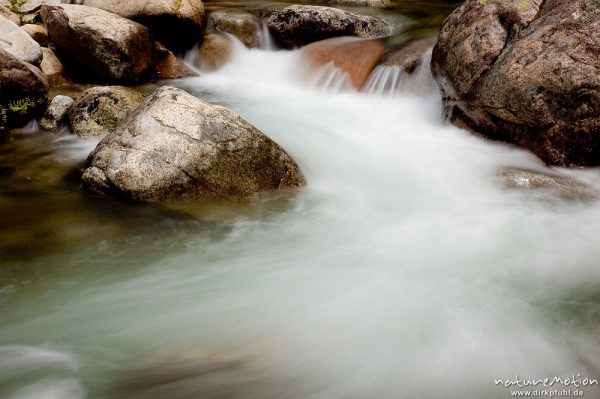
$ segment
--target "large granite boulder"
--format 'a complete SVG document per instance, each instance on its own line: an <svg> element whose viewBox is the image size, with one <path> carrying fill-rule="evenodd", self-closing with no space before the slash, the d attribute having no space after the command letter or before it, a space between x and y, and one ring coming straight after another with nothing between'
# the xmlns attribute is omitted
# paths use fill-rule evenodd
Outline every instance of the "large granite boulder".
<svg viewBox="0 0 600 399"><path fill-rule="evenodd" d="M8 52L22 61L35 65L39 65L42 59L42 51L40 46L27 32L10 20L0 15L0 48Z"/></svg>
<svg viewBox="0 0 600 399"><path fill-rule="evenodd" d="M47 27L52 42L68 61L78 66L78 73L91 74L99 79L115 82L135 82L148 77L152 70L154 59L154 40L146 27L138 23L100 9L78 5L42 6L42 18Z"/></svg>
<svg viewBox="0 0 600 399"><path fill-rule="evenodd" d="M201 0L83 0L82 4L88 6L99 8L143 24L149 28L155 38L168 48L177 51L183 51L189 48L202 39L206 23L204 6Z"/></svg>
<svg viewBox="0 0 600 399"><path fill-rule="evenodd" d="M317 41L340 36L354 36L364 38L381 38L391 35L393 30L389 24L378 17L354 14L347 11L335 8L319 6L295 5L280 10L272 11L266 20L269 31L278 45L285 48L296 48Z"/></svg>
<svg viewBox="0 0 600 399"><path fill-rule="evenodd" d="M85 90L75 101L73 105L69 108L68 116L70 129L74 133L82 137L104 137L112 132L122 120L126 118L130 112L142 103L145 98L143 94L131 88L120 86L99 86Z"/></svg>
<svg viewBox="0 0 600 399"><path fill-rule="evenodd" d="M296 187L304 183L303 177L293 159L279 146L231 110L205 102L179 89L168 87L161 87L122 122L113 133L102 140L86 161L87 167L82 177L84 187L90 191L116 195L135 200L150 201L184 196L205 197L248 197L263 191Z"/></svg>
<svg viewBox="0 0 600 399"><path fill-rule="evenodd" d="M516 2L501 0L467 0L462 6L452 13L444 23L432 56L432 70L441 88L446 115L454 123L472 128L488 137L517 144L531 150L549 164L566 165L600 165L600 46L600 8L597 1L579 0L566 1L552 0L527 0Z"/></svg>
<svg viewBox="0 0 600 399"><path fill-rule="evenodd" d="M20 60L11 54L1 49L0 50L0 132L5 132L14 127L20 127L30 120L42 115L47 105L48 90L48 86L41 72L35 67Z"/></svg>

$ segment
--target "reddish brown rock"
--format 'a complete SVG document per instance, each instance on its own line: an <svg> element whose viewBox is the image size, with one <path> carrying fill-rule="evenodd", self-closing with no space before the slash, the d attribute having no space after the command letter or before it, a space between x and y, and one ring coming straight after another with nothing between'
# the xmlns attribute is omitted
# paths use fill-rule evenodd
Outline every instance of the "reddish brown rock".
<svg viewBox="0 0 600 399"><path fill-rule="evenodd" d="M500 0L468 0L447 19L441 31L432 55L432 70L442 90L446 115L453 122L466 125L488 137L517 144L531 150L549 164L566 165L600 165L600 10L597 2L586 0L561 1L551 0L530 0L511 2Z"/></svg>
<svg viewBox="0 0 600 399"><path fill-rule="evenodd" d="M182 60L177 57L168 49L158 42L156 42L156 57L157 57L155 77L157 80L178 79L185 77L196 76L198 75L185 65Z"/></svg>
<svg viewBox="0 0 600 399"><path fill-rule="evenodd" d="M338 68L347 73L353 85L358 89L362 88L369 76L371 72L385 53L385 47L381 40L365 40L346 37L325 40L311 44L302 49L303 54L311 63L316 68L320 68L331 62Z"/></svg>
<svg viewBox="0 0 600 399"><path fill-rule="evenodd" d="M406 72L411 73L422 63L423 55L434 46L436 42L436 38L430 37L407 42L390 50L381 60L380 65L385 66L398 66L403 68Z"/></svg>

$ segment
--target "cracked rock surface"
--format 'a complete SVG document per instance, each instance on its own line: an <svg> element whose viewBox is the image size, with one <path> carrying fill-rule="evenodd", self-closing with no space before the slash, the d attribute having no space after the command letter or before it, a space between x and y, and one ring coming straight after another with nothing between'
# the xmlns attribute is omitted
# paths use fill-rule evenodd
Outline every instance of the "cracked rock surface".
<svg viewBox="0 0 600 399"><path fill-rule="evenodd" d="M444 23L432 55L432 71L442 91L446 116L454 123L468 127L490 138L514 143L529 149L549 164L568 166L577 165L600 166L600 2L593 0L575 0L571 1L543 0L468 0L452 13Z"/></svg>
<svg viewBox="0 0 600 399"><path fill-rule="evenodd" d="M115 195L138 201L154 201L180 197L251 197L258 192L297 187L304 184L304 179L298 167L290 156L278 145L231 110L205 102L179 89L166 86L159 89L135 110L109 135L102 140L88 158L82 178L84 187L90 191Z"/></svg>

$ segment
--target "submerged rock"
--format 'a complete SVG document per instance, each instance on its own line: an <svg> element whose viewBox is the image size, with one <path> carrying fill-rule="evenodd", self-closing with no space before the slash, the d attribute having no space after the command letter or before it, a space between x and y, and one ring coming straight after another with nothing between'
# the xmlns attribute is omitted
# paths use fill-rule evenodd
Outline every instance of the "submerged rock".
<svg viewBox="0 0 600 399"><path fill-rule="evenodd" d="M189 48L202 39L206 23L204 6L201 0L83 0L82 5L98 8L141 23L148 27L153 34L154 38L170 49L180 52Z"/></svg>
<svg viewBox="0 0 600 399"><path fill-rule="evenodd" d="M27 32L13 22L1 16L0 17L0 48L6 51L22 61L35 65L39 65L42 59L42 51L40 46L36 41L31 38Z"/></svg>
<svg viewBox="0 0 600 399"><path fill-rule="evenodd" d="M43 56L42 61L40 65L40 69L47 81L50 87L58 86L71 83L68 77L62 64L55 54L52 49L43 47L42 50Z"/></svg>
<svg viewBox="0 0 600 399"><path fill-rule="evenodd" d="M506 169L499 174L500 181L505 187L513 189L539 191L548 192L561 198L569 200L596 200L600 199L600 191L576 180L562 176L546 174L534 171L519 169Z"/></svg>
<svg viewBox="0 0 600 399"><path fill-rule="evenodd" d="M112 194L139 201L165 200L169 198L186 196L203 197L248 197L263 191L296 187L304 185L304 179L293 159L279 146L231 110L205 102L179 89L162 86L122 123L114 132L101 141L86 162L87 168L82 176L84 188L93 192Z"/></svg>
<svg viewBox="0 0 600 399"><path fill-rule="evenodd" d="M195 61L196 65L203 70L208 71L213 71L219 69L231 59L233 52L231 41L225 36L218 34L208 34L205 38L198 50L198 55Z"/></svg>
<svg viewBox="0 0 600 399"><path fill-rule="evenodd" d="M434 46L436 42L436 38L432 37L410 41L392 49L381 59L380 65L385 66L398 66L408 73L412 73L415 69L421 65L424 54Z"/></svg>
<svg viewBox="0 0 600 399"><path fill-rule="evenodd" d="M547 163L561 165L600 165L600 16L600 8L596 1L582 0L565 1L549 0L533 0L517 2L468 0L448 17L443 26L432 55L432 71L442 90L446 116L458 125L465 125L491 138L515 143L531 150Z"/></svg>
<svg viewBox="0 0 600 399"><path fill-rule="evenodd" d="M14 127L20 127L30 120L40 116L44 111L47 105L48 85L38 68L24 62L4 50L0 49L0 133L8 130Z"/></svg>
<svg viewBox="0 0 600 399"><path fill-rule="evenodd" d="M120 86L103 86L101 87L94 87L84 91L70 109L68 114L69 120L69 125L72 132L83 137L103 137L111 133L121 121L127 117L129 113L142 103L144 99L144 95L133 89Z"/></svg>
<svg viewBox="0 0 600 399"><path fill-rule="evenodd" d="M354 36L364 38L381 38L391 35L392 29L388 23L378 17L359 15L335 8L319 6L294 5L270 13L266 20L267 27L277 44L285 48L299 47L310 43L338 36Z"/></svg>
<svg viewBox="0 0 600 399"><path fill-rule="evenodd" d="M40 121L40 128L47 130L56 130L64 119L69 109L75 101L70 97L62 95L58 95L53 98L44 115Z"/></svg>
<svg viewBox="0 0 600 399"><path fill-rule="evenodd" d="M259 46L260 42L261 27L257 17L247 12L235 10L218 10L209 14L208 21L208 25L211 31L228 33L235 36L248 48L255 48Z"/></svg>
<svg viewBox="0 0 600 399"><path fill-rule="evenodd" d="M385 52L385 47L381 40L366 40L348 37L334 38L310 44L302 49L302 53L315 67L320 68L330 63L340 70L347 73L351 81L355 88L361 89L367 80L371 72L377 64Z"/></svg>
<svg viewBox="0 0 600 399"><path fill-rule="evenodd" d="M21 27L26 33L30 35L32 39L36 41L39 45L46 46L48 43L48 32L43 26L35 24L26 24Z"/></svg>
<svg viewBox="0 0 600 399"><path fill-rule="evenodd" d="M67 55L70 61L83 68L84 73L90 72L94 75L105 80L120 82L127 82L138 81L148 76L151 71L154 60L154 41L147 28L140 24L99 9L78 5L63 5L59 6L42 6L42 17L48 29L51 41L60 50L62 55Z"/></svg>

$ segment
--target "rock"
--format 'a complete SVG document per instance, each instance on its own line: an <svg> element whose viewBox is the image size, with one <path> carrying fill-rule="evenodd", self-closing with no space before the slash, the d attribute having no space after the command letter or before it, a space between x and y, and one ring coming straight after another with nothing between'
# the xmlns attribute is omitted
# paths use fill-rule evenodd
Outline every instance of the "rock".
<svg viewBox="0 0 600 399"><path fill-rule="evenodd" d="M567 200L596 200L600 199L600 191L585 184L567 177L542 173L535 171L519 169L506 169L499 174L500 182L506 187L512 189L538 191L546 192Z"/></svg>
<svg viewBox="0 0 600 399"><path fill-rule="evenodd" d="M315 6L293 5L273 12L266 18L266 23L270 32L277 44L285 48L299 47L313 42L340 36L355 36L363 38L382 38L392 34L392 28L382 19L372 16L366 16L354 14L347 11L329 7Z"/></svg>
<svg viewBox="0 0 600 399"><path fill-rule="evenodd" d="M20 17L9 9L8 7L1 5L0 6L0 17L3 17L7 19L17 25L20 25L21 21Z"/></svg>
<svg viewBox="0 0 600 399"><path fill-rule="evenodd" d="M53 98L44 115L40 121L40 125L42 129L49 130L56 130L64 119L69 109L72 105L74 101L71 97L66 96L62 95L58 95Z"/></svg>
<svg viewBox="0 0 600 399"><path fill-rule="evenodd" d="M47 81L50 87L54 87L71 83L71 82L66 73L62 64L55 54L52 49L43 47L42 50L43 56L42 61L40 65L40 69Z"/></svg>
<svg viewBox="0 0 600 399"><path fill-rule="evenodd" d="M209 34L204 39L204 41L198 51L198 56L194 63L203 70L208 71L213 71L220 68L229 61L232 55L232 45L229 39L223 35L215 34Z"/></svg>
<svg viewBox="0 0 600 399"><path fill-rule="evenodd" d="M143 94L133 89L120 86L103 86L101 87L94 87L87 90L78 98L68 112L69 124L71 131L76 134L83 137L103 137L111 133L122 120L126 118L128 114L143 102L144 98Z"/></svg>
<svg viewBox="0 0 600 399"><path fill-rule="evenodd" d="M13 22L5 18L0 16L0 48L8 52L23 61L35 65L39 65L42 58L42 53L40 45L31 38L26 32Z"/></svg>
<svg viewBox="0 0 600 399"><path fill-rule="evenodd" d="M72 2L68 0L63 1L61 0L25 0L18 9L21 14L32 14L40 10L43 5L53 5L68 4Z"/></svg>
<svg viewBox="0 0 600 399"><path fill-rule="evenodd" d="M317 0L314 2L319 4L334 5L351 6L360 7L382 7L387 6L391 4L391 0Z"/></svg>
<svg viewBox="0 0 600 399"><path fill-rule="evenodd" d="M152 201L184 196L203 197L249 197L264 191L297 187L304 184L304 179L293 159L278 145L229 109L207 103L179 89L162 86L107 137L102 140L86 161L87 168L82 176L84 188L93 192L110 194L141 201Z"/></svg>
<svg viewBox="0 0 600 399"><path fill-rule="evenodd" d="M443 26L432 55L432 71L441 88L446 116L455 123L469 127L490 138L514 143L529 149L549 164L600 166L600 46L600 10L596 2L587 0L559 1L528 0L514 3L500 0L468 0L448 17Z"/></svg>
<svg viewBox="0 0 600 399"><path fill-rule="evenodd" d="M257 17L247 12L234 10L220 10L209 13L208 20L208 26L211 31L222 32L231 34L235 36L248 48L254 48L258 47L260 43L261 27Z"/></svg>
<svg viewBox="0 0 600 399"><path fill-rule="evenodd" d="M367 40L348 37L334 38L310 44L302 49L303 56L309 60L314 67L321 68L331 62L339 69L347 73L351 81L355 88L361 89L367 80L371 72L377 64L385 52L385 47L381 40Z"/></svg>
<svg viewBox="0 0 600 399"><path fill-rule="evenodd" d="M202 39L206 23L204 6L201 0L83 0L82 4L88 6L99 8L146 25L151 31L155 39L170 49L178 52L187 50Z"/></svg>
<svg viewBox="0 0 600 399"><path fill-rule="evenodd" d="M22 126L30 120L43 114L47 104L48 86L39 69L20 60L11 54L1 49L0 50L0 132L6 131L14 127L18 127Z"/></svg>
<svg viewBox="0 0 600 399"><path fill-rule="evenodd" d="M48 33L46 29L42 26L35 24L26 24L21 27L26 33L30 35L32 39L42 46L46 46L48 43Z"/></svg>
<svg viewBox="0 0 600 399"><path fill-rule="evenodd" d="M436 38L430 37L432 38L426 38L410 41L392 49L381 60L380 65L385 66L398 66L403 68L406 72L411 73L421 64L424 54L434 46L436 42Z"/></svg>
<svg viewBox="0 0 600 399"><path fill-rule="evenodd" d="M154 60L154 42L150 33L147 28L140 24L99 9L78 5L63 5L59 6L42 6L42 17L46 25L52 42L70 61L82 67L86 73L90 72L97 77L110 81L119 82L132 82L139 81L147 77L151 72Z"/></svg>
<svg viewBox="0 0 600 399"><path fill-rule="evenodd" d="M197 74L189 68L176 56L169 50L163 46L158 42L156 42L156 50L157 57L155 77L158 80L175 79L179 79L184 77L197 76Z"/></svg>

